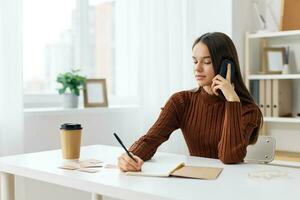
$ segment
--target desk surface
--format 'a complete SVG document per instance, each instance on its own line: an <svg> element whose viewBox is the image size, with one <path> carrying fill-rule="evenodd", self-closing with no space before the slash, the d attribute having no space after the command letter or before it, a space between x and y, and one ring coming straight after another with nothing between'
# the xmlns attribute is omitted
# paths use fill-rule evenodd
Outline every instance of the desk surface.
<svg viewBox="0 0 300 200"><path fill-rule="evenodd" d="M49 151L18 155L0 158L0 171L64 186L112 197L123 199L139 199L148 200L159 199L161 200L168 199L244 199L254 200L263 199L293 199L299 199L300 173L300 168L258 164L246 164L226 165L222 164L219 160L165 153L156 153L153 162L162 162L160 163L179 161L183 161L188 165L209 166L225 168L217 180L206 180L179 178L171 177L165 178L126 176L117 169L102 169L98 172L93 174L76 171L63 170L58 168L62 163L60 150ZM99 145L82 147L81 154L81 159L100 159L106 163L115 164L118 156L123 153L122 149L118 147ZM262 170L276 170L287 173L287 176L276 178L270 180L264 179L254 179L249 177L248 174Z"/></svg>

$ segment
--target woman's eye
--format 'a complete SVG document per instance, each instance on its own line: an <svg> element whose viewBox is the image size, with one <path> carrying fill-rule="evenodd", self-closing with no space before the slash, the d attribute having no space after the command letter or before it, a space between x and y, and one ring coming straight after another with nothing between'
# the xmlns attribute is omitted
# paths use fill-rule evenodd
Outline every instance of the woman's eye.
<svg viewBox="0 0 300 200"><path fill-rule="evenodd" d="M199 63L197 61L193 61L194 65L195 64Z"/></svg>
<svg viewBox="0 0 300 200"><path fill-rule="evenodd" d="M204 64L208 64L207 65L211 64L211 61L205 61Z"/></svg>

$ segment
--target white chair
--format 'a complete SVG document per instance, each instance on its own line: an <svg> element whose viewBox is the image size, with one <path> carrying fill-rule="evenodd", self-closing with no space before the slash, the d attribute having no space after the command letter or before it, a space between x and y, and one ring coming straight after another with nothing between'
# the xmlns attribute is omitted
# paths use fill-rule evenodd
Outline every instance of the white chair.
<svg viewBox="0 0 300 200"><path fill-rule="evenodd" d="M276 141L274 137L268 136L259 136L257 142L253 145L248 145L247 149L247 153L245 158L245 162L264 163L268 163L273 161L275 156L275 151Z"/></svg>

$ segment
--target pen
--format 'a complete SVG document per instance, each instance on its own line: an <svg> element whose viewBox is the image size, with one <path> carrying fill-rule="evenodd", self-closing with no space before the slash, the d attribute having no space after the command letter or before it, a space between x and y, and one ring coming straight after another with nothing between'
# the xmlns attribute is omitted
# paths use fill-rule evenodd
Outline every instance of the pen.
<svg viewBox="0 0 300 200"><path fill-rule="evenodd" d="M123 148L126 152L128 156L132 159L137 163L137 161L130 153L126 148L122 142L121 140L116 133L113 133L113 134L119 143Z"/></svg>

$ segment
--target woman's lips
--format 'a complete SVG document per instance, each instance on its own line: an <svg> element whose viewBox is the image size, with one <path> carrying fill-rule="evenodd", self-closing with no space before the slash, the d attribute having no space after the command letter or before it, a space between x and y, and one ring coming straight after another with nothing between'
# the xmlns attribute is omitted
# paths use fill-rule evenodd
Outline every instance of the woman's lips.
<svg viewBox="0 0 300 200"><path fill-rule="evenodd" d="M196 80L202 80L207 76L202 75L195 75Z"/></svg>

